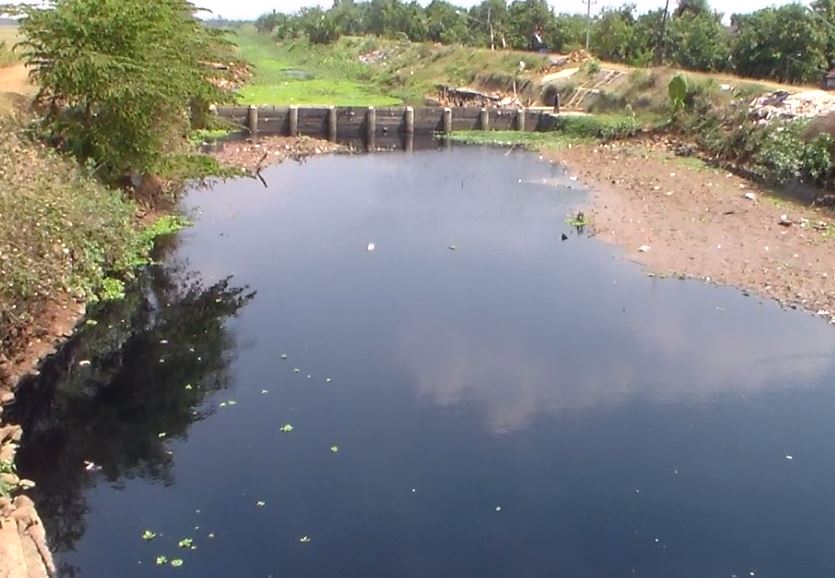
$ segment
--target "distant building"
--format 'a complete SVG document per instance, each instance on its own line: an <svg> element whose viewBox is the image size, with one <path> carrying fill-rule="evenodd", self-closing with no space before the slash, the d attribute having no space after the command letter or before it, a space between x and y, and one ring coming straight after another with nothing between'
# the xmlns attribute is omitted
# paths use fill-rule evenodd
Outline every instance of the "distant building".
<svg viewBox="0 0 835 578"><path fill-rule="evenodd" d="M823 88L827 90L831 90L835 89L835 68L833 68L824 75L822 85L823 83Z"/></svg>

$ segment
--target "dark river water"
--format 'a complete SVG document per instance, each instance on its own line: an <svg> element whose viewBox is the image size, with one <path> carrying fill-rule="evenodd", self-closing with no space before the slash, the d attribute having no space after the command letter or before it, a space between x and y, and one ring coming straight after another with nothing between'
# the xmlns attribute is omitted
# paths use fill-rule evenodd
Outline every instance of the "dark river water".
<svg viewBox="0 0 835 578"><path fill-rule="evenodd" d="M101 310L37 381L24 387L12 416L27 428L19 469L40 484L35 494L64 576L94 578L161 576L275 578L606 578L835 577L835 331L823 321L699 282L653 279L612 247L573 231L565 217L586 198L566 174L528 154L477 148L445 150L316 159L266 170L267 189L256 180L241 180L191 192L183 203L196 225L161 244L159 260L126 299ZM196 549L177 547L189 537Z"/></svg>

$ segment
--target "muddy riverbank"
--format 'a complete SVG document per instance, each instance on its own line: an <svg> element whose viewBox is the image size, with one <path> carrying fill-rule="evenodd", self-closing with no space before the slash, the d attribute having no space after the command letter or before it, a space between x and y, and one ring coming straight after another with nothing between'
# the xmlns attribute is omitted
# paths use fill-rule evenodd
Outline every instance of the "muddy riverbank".
<svg viewBox="0 0 835 578"><path fill-rule="evenodd" d="M590 187L592 194L586 215L590 218L592 229L599 238L622 247L627 257L644 265L653 275L695 278L718 284L736 286L750 293L776 300L785 306L803 309L835 321L835 230L831 211L787 199L756 184L720 169L709 167L693 158L678 157L663 143L624 143L575 145L570 148L545 154L550 161L563 164L578 183Z"/></svg>

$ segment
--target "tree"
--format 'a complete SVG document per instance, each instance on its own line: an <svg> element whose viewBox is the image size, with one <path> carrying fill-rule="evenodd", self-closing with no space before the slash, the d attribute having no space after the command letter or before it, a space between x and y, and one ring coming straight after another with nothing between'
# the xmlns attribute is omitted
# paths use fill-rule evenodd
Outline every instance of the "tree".
<svg viewBox="0 0 835 578"><path fill-rule="evenodd" d="M604 10L600 16L595 19L592 31L592 47L596 55L603 59L609 60L626 61L631 60L634 43L635 27L635 19L633 15L634 5L625 5L620 8Z"/></svg>
<svg viewBox="0 0 835 578"><path fill-rule="evenodd" d="M483 0L480 4L471 8L469 13L470 29L477 44L489 46L492 48L503 47L507 37L508 15L508 8L506 0Z"/></svg>
<svg viewBox="0 0 835 578"><path fill-rule="evenodd" d="M721 15L708 10L699 12L687 11L683 12L678 16L674 16L670 24L669 34L672 60L679 66L690 69L705 71L721 71L727 68L730 58L730 37L721 22Z"/></svg>
<svg viewBox="0 0 835 578"><path fill-rule="evenodd" d="M467 14L445 0L433 0L426 8L426 14L428 22L428 35L430 40L450 44L467 42L471 34L467 24Z"/></svg>
<svg viewBox="0 0 835 578"><path fill-rule="evenodd" d="M779 7L763 9L747 15L736 15L733 20L738 29L732 52L734 62L737 72L743 75L764 78L773 78L790 83L817 82L828 63L826 56L827 34L819 20L803 6L798 4L790 4Z"/></svg>
<svg viewBox="0 0 835 578"><path fill-rule="evenodd" d="M33 76L41 88L36 101L45 108L43 127L50 138L85 162L93 162L106 179L116 179L132 171L143 173L149 171L171 140L185 131L190 112L207 107L207 103L226 100L230 95L217 87L220 73L212 62L229 61L228 48L219 31L206 29L195 16L196 8L185 0L144 0L140 3L118 0L56 0L50 9L28 7L21 25L23 54Z"/></svg>
<svg viewBox="0 0 835 578"><path fill-rule="evenodd" d="M541 26L546 37L551 36L554 32L555 21L553 12L546 0L514 0L508 9L509 33L508 39L513 47L521 49L527 47L531 33L536 26Z"/></svg>

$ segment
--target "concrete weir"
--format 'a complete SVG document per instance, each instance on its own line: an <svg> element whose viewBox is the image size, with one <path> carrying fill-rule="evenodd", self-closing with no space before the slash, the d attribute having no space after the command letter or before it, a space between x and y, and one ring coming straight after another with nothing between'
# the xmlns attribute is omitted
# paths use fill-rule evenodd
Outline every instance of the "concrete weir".
<svg viewBox="0 0 835 578"><path fill-rule="evenodd" d="M545 131L553 128L557 116L550 111L509 108L446 107L426 107L422 108L402 107L266 106L219 107L215 110L218 116L240 126L249 136L256 139L260 136L307 136L332 140L362 140L370 144L379 136L449 134L456 131L487 130Z"/></svg>

